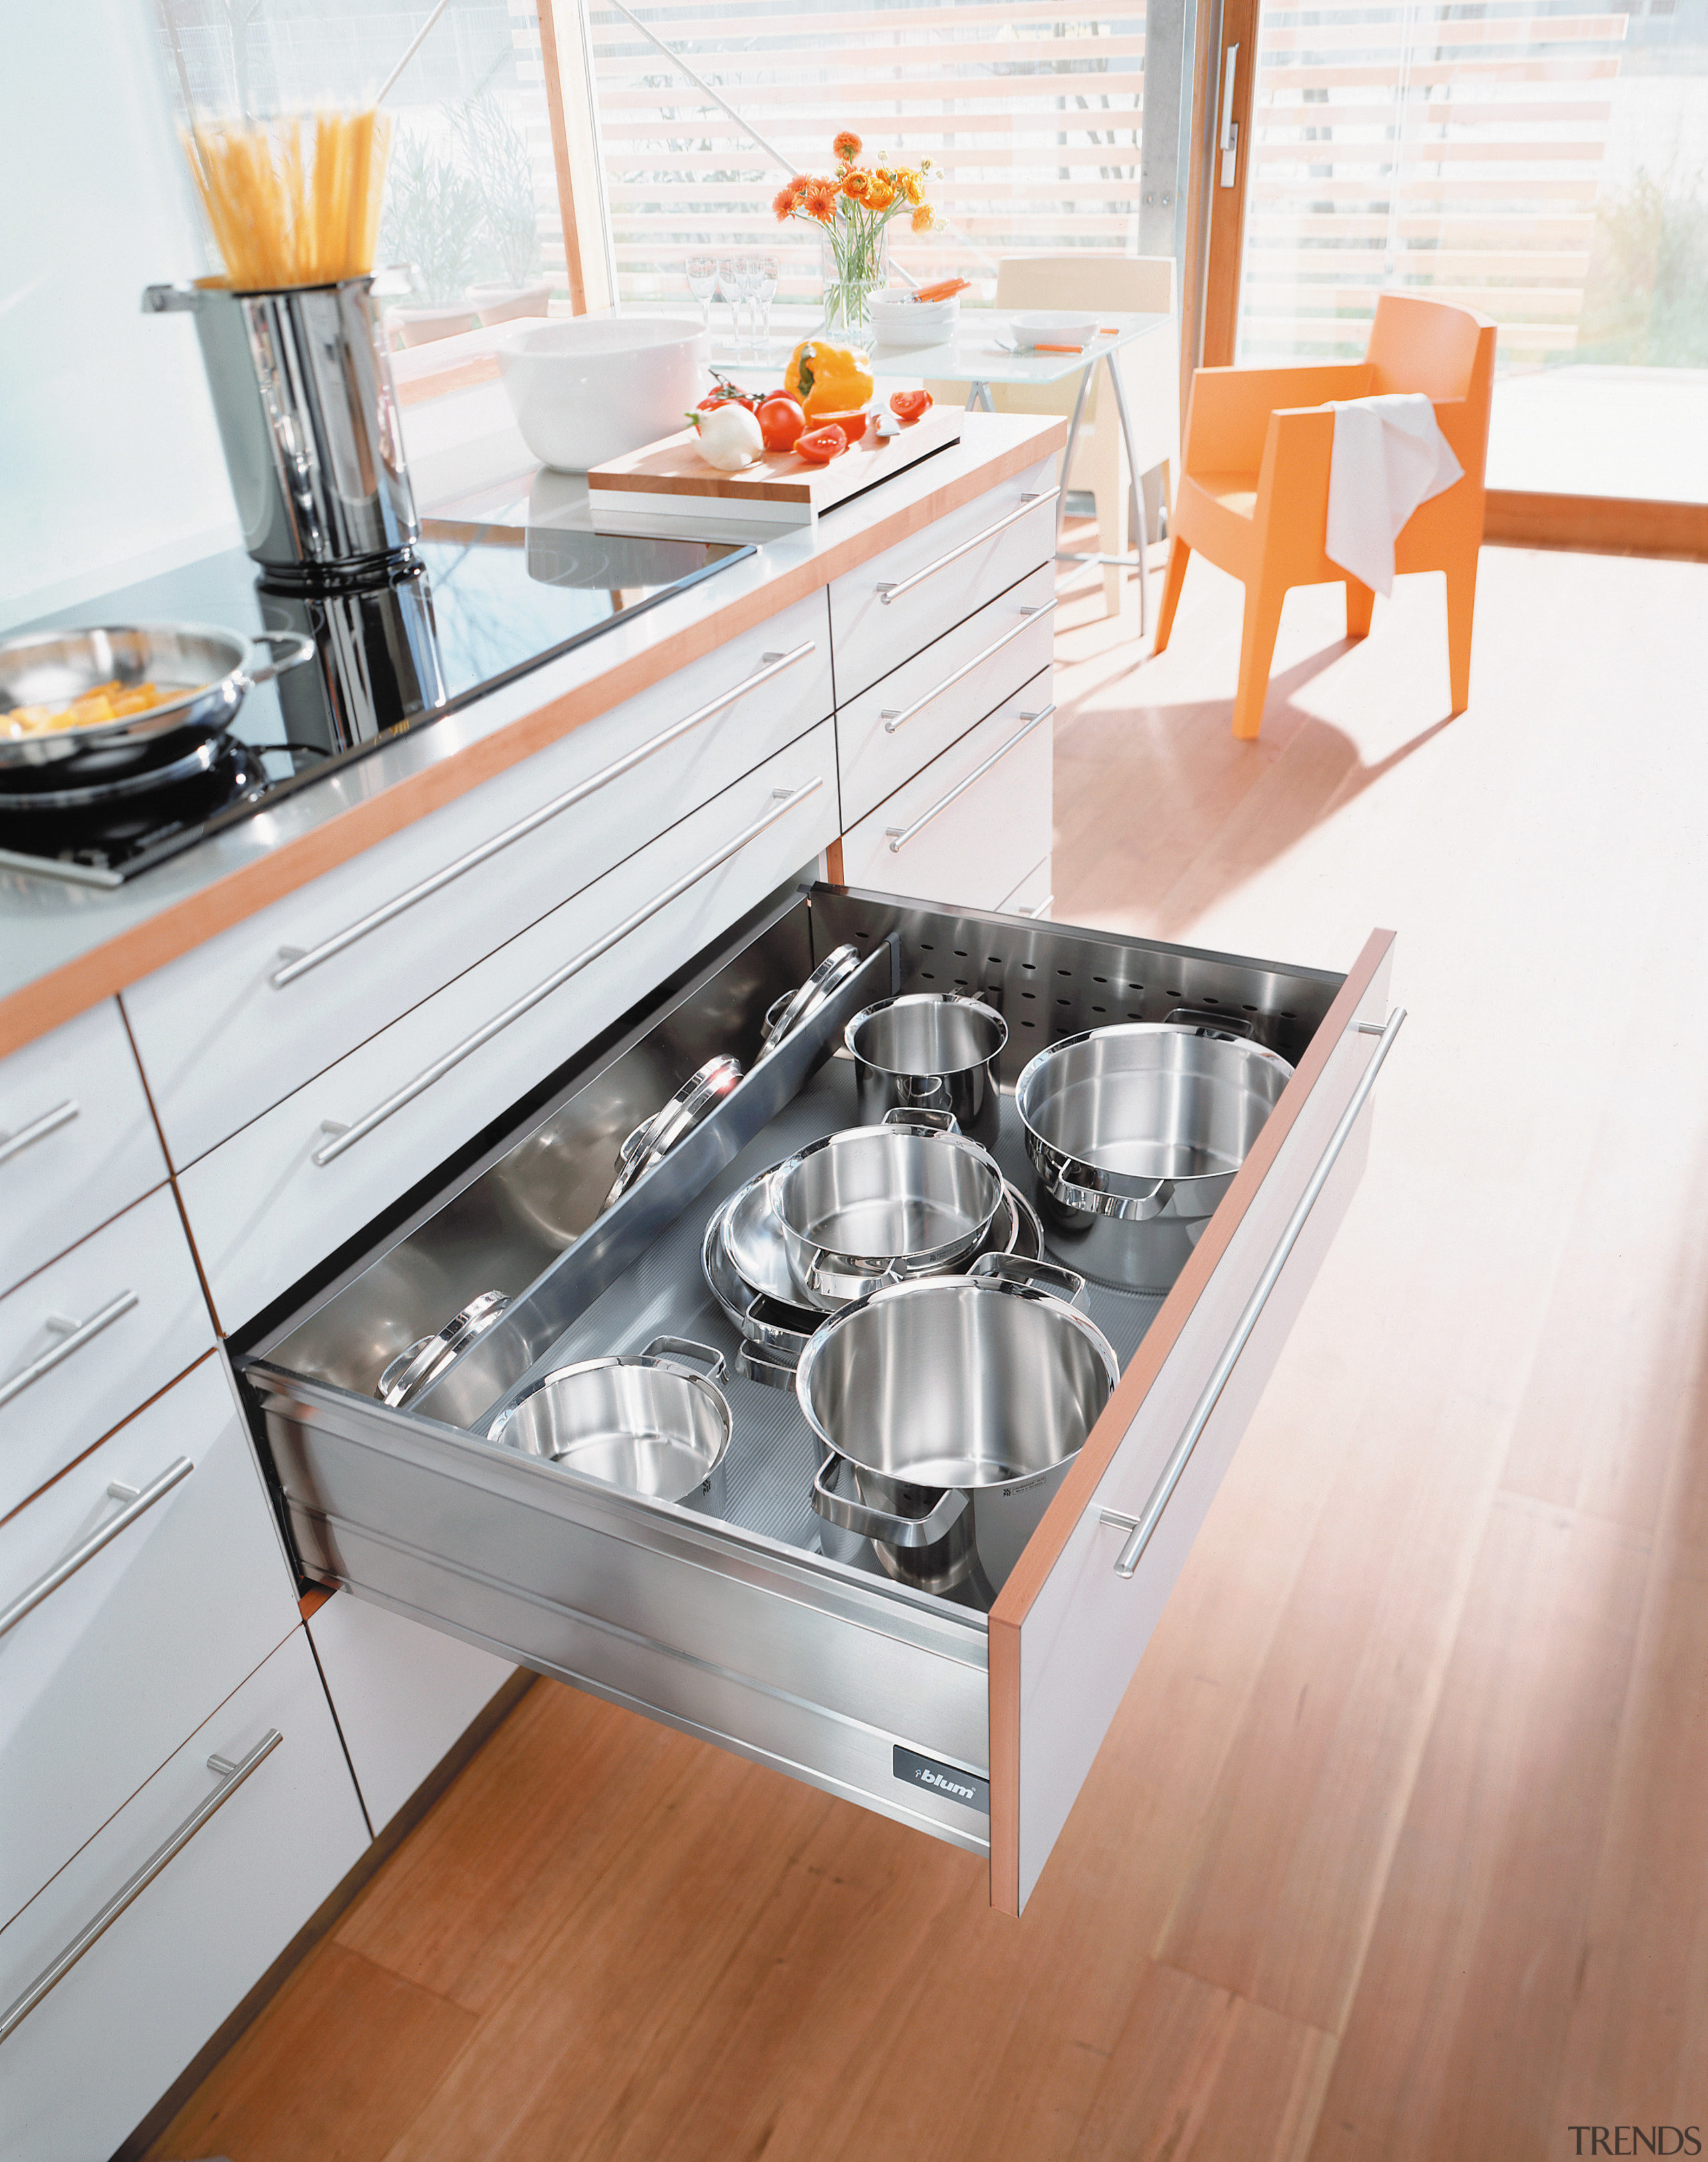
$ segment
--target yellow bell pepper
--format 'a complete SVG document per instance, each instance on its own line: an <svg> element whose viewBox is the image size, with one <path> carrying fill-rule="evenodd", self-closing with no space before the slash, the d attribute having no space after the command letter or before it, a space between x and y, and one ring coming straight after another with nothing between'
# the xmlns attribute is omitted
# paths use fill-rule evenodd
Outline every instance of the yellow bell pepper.
<svg viewBox="0 0 1708 2162"><path fill-rule="evenodd" d="M875 382L864 352L809 338L796 347L785 372L784 388L799 401L809 420L817 414L861 410L871 399Z"/></svg>

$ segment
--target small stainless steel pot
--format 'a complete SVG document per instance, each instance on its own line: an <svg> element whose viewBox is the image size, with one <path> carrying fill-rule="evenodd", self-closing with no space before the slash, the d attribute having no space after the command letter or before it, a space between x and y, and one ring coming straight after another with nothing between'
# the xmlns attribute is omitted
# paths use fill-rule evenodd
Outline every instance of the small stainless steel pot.
<svg viewBox="0 0 1708 2162"><path fill-rule="evenodd" d="M100 625L23 634L0 640L0 766L41 766L76 760L76 780L90 786L132 770L164 736L183 735L186 746L218 736L230 726L249 690L314 657L312 640L291 631L259 633L253 640L218 627L167 623ZM118 719L13 737L7 734L6 712L17 705L66 705L97 686L116 680L127 686L150 682L176 693L157 706ZM280 648L277 657L255 658L257 645Z"/></svg>
<svg viewBox="0 0 1708 2162"><path fill-rule="evenodd" d="M1172 1282L1225 1193L1293 1072L1288 1062L1255 1042L1234 1039L1223 1022L1123 1024L1067 1037L1034 1057L1020 1075L1014 1097L1038 1183L1040 1207L1051 1249L1089 1274L1126 1286L1163 1288Z"/></svg>
<svg viewBox="0 0 1708 2162"><path fill-rule="evenodd" d="M952 1114L963 1131L988 1146L996 1140L1000 1115L999 1058L1008 1040L1007 1025L1000 1015L979 1000L949 993L908 995L877 1002L855 1016L846 1029L844 1044L854 1062L857 1102L862 1123L878 1123L891 1110L932 1110Z"/></svg>
<svg viewBox="0 0 1708 2162"><path fill-rule="evenodd" d="M851 1128L813 1142L781 1165L770 1180L772 1207L796 1281L811 1303L832 1311L880 1286L943 1271L980 1251L1003 1200L1004 1181L997 1164L982 1147L964 1136L899 1115L881 1125Z"/></svg>
<svg viewBox="0 0 1708 2162"><path fill-rule="evenodd" d="M833 1318L815 1334L800 1362L796 1391L806 1417L828 1454L813 1486L813 1509L837 1530L870 1538L882 1567L899 1581L938 1592L965 1585L986 1606L1000 1589L1117 1383L1120 1366L1112 1347L1092 1322L1069 1302L1084 1287L1073 1272L1009 1257L986 1257L965 1276L934 1278L882 1290Z"/></svg>
<svg viewBox="0 0 1708 2162"><path fill-rule="evenodd" d="M687 1340L661 1335L642 1352L580 1362L545 1375L503 1412L488 1429L487 1439L634 1492L719 1513L723 1507L726 1458L733 1425L729 1404L718 1386L727 1372L721 1354Z"/></svg>

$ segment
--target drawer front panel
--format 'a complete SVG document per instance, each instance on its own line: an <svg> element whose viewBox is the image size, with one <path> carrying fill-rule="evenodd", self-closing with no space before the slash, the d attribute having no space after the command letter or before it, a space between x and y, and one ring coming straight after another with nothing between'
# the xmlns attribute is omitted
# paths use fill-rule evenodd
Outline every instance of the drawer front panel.
<svg viewBox="0 0 1708 2162"><path fill-rule="evenodd" d="M844 821L851 828L1012 693L1052 664L1054 567L1042 566L864 692L838 704L837 722Z"/></svg>
<svg viewBox="0 0 1708 2162"><path fill-rule="evenodd" d="M107 1001L0 1062L0 1293L83 1238L162 1181L166 1169L132 1047L117 1003Z"/></svg>
<svg viewBox="0 0 1708 2162"><path fill-rule="evenodd" d="M828 591L838 701L849 702L1041 565L1054 561L1057 505L1042 499L1054 488L1054 458L1049 458L940 518L870 561L832 582ZM901 585L918 579L887 600L879 588ZM1038 498L1033 509L1023 510L1022 497Z"/></svg>
<svg viewBox="0 0 1708 2162"><path fill-rule="evenodd" d="M214 1343L212 1326L170 1189L163 1186L0 1300L0 1516L11 1511L196 1361Z"/></svg>
<svg viewBox="0 0 1708 2162"><path fill-rule="evenodd" d="M100 2162L128 2134L363 1852L368 1833L304 1631L299 1627L0 1935L0 2001L10 2008L206 1803L226 1791L226 1798L0 2045L6 2091L8 2162ZM208 1767L211 1754L237 1766L274 1731L283 1737L238 1784Z"/></svg>
<svg viewBox="0 0 1708 2162"><path fill-rule="evenodd" d="M1051 719L1035 720L1051 703L1051 677L1047 671L1035 677L844 836L844 880L852 885L977 909L995 909L1028 866L1049 852L1052 839L1052 730Z"/></svg>
<svg viewBox="0 0 1708 2162"><path fill-rule="evenodd" d="M827 608L822 593L797 604L527 760L148 978L123 995L174 1165L181 1169L758 765L832 712ZM765 657L807 650L666 746L349 943L305 969L280 955L307 957L453 864L767 668ZM277 985L274 978L294 965L300 973Z"/></svg>
<svg viewBox="0 0 1708 2162"><path fill-rule="evenodd" d="M0 1919L8 1921L286 1637L298 1621L294 1587L256 1463L219 1360L211 1356L0 1528L0 1607L6 1608L91 1543L129 1506L109 1485L159 1497L0 1636L6 1679L0 1717ZM195 1467L165 1486L182 1459Z"/></svg>
<svg viewBox="0 0 1708 2162"><path fill-rule="evenodd" d="M192 1167L180 1182L186 1213L218 1315L228 1333L325 1257L408 1188L661 981L679 960L715 937L834 837L837 820L833 727L826 722L412 1010ZM447 1057L701 865L748 834L753 837L544 999L449 1066ZM437 1077L363 1136L326 1155L332 1126L352 1127L436 1069Z"/></svg>
<svg viewBox="0 0 1708 2162"><path fill-rule="evenodd" d="M1012 1912L1023 1908L1061 1831L1365 1167L1371 1113L1367 1099L1347 1134L1339 1132L1380 1047L1354 1023L1345 1023L1298 1115L1205 1278L1190 1264L1152 1332L1167 1347L1089 1500L1067 1487L1059 1500L1073 1518L1067 1539L1028 1606L1011 1582L992 1616L993 1728L1012 1734L1015 1757L993 1776L993 1899ZM1381 1011L1386 966L1366 990L1359 1014L1374 1022ZM1325 1165L1326 1175L1291 1247L1292 1219ZM1136 1524L1155 1523L1136 1559L1126 1550ZM1242 1324L1272 1273L1272 1282L1241 1345ZM1106 1523L1105 1510L1127 1522Z"/></svg>
<svg viewBox="0 0 1708 2162"><path fill-rule="evenodd" d="M732 1556L727 1538L707 1538L686 1513L615 1507L541 1465L330 1394L279 1391L264 1395L268 1437L304 1567L488 1649L650 1715L902 1820L982 1852L988 1842L985 1817L946 1796L896 1778L896 1743L983 1776L986 1762L987 1678L984 1628L965 1617L913 1612L848 1571L844 1591L827 1597L819 1569L760 1543Z"/></svg>

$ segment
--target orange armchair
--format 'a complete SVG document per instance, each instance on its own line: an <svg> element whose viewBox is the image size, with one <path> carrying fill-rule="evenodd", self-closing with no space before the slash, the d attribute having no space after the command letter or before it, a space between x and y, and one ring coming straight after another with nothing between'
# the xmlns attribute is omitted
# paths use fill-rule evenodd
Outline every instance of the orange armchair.
<svg viewBox="0 0 1708 2162"><path fill-rule="evenodd" d="M1397 572L1442 571L1446 574L1451 712L1456 715L1467 707L1476 582L1484 519L1484 478L1496 332L1495 325L1467 310L1408 294L1387 293L1379 297L1365 362L1267 368L1201 368L1193 379L1164 588L1152 652L1165 650L1193 549L1241 581L1246 589L1242 644L1232 732L1245 740L1257 738L1283 598L1292 586L1335 582L1345 584L1348 636L1362 638L1371 627L1374 593L1324 554L1334 416L1323 402L1406 391L1430 396L1440 428L1464 468L1464 478L1416 510L1395 541Z"/></svg>

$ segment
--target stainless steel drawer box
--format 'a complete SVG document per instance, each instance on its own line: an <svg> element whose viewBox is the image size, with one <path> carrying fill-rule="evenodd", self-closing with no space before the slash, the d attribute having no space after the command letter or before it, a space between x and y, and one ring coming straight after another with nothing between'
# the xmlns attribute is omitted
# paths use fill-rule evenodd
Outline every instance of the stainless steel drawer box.
<svg viewBox="0 0 1708 2162"><path fill-rule="evenodd" d="M824 886L796 895L718 953L660 1010L401 1238L243 1353L239 1361L304 1571L991 1856L992 1903L1018 1913L1047 1860L1362 1167L1373 1075L1393 1036L1381 1030L1391 938L1375 933L1347 977ZM1297 1072L1173 1288L1138 1295L1094 1287L1094 1313L1121 1355L1122 1382L993 1609L901 1587L870 1561L826 1559L807 1497L817 1453L792 1396L731 1376L735 1429L723 1517L625 1494L480 1439L504 1394L551 1363L635 1348L661 1329L735 1346L698 1271L700 1229L721 1197L807 1136L853 1121L851 1073L845 1062L753 1077L698 1136L602 1219L594 1215L617 1138L706 1056L750 1048L770 1000L844 941L867 956L845 1009L895 988L976 990L1004 1009L1012 1032L1003 1080L1057 1034L1188 1004L1235 1014ZM402 1345L489 1285L516 1294L505 1321L405 1413L373 1397L379 1371ZM1026 1172L1011 1105L999 1152L1011 1178Z"/></svg>

